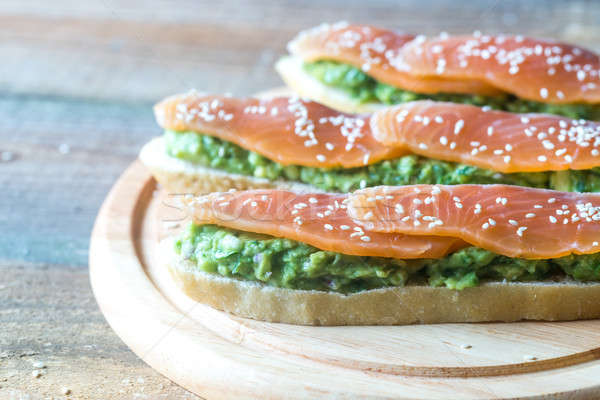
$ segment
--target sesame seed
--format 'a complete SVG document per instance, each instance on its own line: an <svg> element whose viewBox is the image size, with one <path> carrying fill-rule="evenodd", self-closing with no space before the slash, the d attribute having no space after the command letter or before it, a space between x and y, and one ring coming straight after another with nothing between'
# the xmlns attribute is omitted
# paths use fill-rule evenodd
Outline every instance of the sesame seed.
<svg viewBox="0 0 600 400"><path fill-rule="evenodd" d="M329 224L325 224L324 227L326 230L333 230L333 226Z"/></svg>
<svg viewBox="0 0 600 400"><path fill-rule="evenodd" d="M496 221L494 219L490 218L488 218L488 221L491 226L495 226L496 225Z"/></svg>
<svg viewBox="0 0 600 400"><path fill-rule="evenodd" d="M255 201L253 201L250 203L252 207L256 207L257 206L257 202Z"/></svg>
<svg viewBox="0 0 600 400"><path fill-rule="evenodd" d="M540 91L540 96L545 99L548 97L548 89L546 88L541 88Z"/></svg>
<svg viewBox="0 0 600 400"><path fill-rule="evenodd" d="M518 222L512 219L509 219L508 223L514 226L517 226L518 224Z"/></svg>
<svg viewBox="0 0 600 400"><path fill-rule="evenodd" d="M596 241L595 240L592 244L592 246L597 246L600 244Z"/></svg>
<svg viewBox="0 0 600 400"><path fill-rule="evenodd" d="M527 218L533 218L537 215L534 213L528 213L524 216Z"/></svg>
<svg viewBox="0 0 600 400"><path fill-rule="evenodd" d="M457 202L456 204L455 202L455 206L460 209L464 208L463 207L463 206L462 204Z"/></svg>
<svg viewBox="0 0 600 400"><path fill-rule="evenodd" d="M340 228L342 230L347 230L351 228L347 225L341 225Z"/></svg>
<svg viewBox="0 0 600 400"><path fill-rule="evenodd" d="M549 216L549 218L550 222L554 224L555 222L556 224L557 220L554 216Z"/></svg>
<svg viewBox="0 0 600 400"><path fill-rule="evenodd" d="M308 201L311 203L313 203L313 204L318 202L316 198L312 197L310 197Z"/></svg>
<svg viewBox="0 0 600 400"><path fill-rule="evenodd" d="M415 198L414 200L413 198L413 203L416 204L422 204L422 201L419 199Z"/></svg>
<svg viewBox="0 0 600 400"><path fill-rule="evenodd" d="M424 143L419 143L419 148L423 150L425 150L429 147Z"/></svg>
<svg viewBox="0 0 600 400"><path fill-rule="evenodd" d="M368 242L372 239L368 236L362 236L360 239L365 242Z"/></svg>
<svg viewBox="0 0 600 400"><path fill-rule="evenodd" d="M555 198L551 198L547 200L548 204L549 202L550 204L555 202L556 200Z"/></svg>
<svg viewBox="0 0 600 400"><path fill-rule="evenodd" d="M464 120L461 119L456 122L454 128L454 134L457 135L458 135L463 128L464 126Z"/></svg>
<svg viewBox="0 0 600 400"><path fill-rule="evenodd" d="M442 145L446 146L448 143L448 138L447 140L446 136L441 136L439 140Z"/></svg>
<svg viewBox="0 0 600 400"><path fill-rule="evenodd" d="M537 157L537 160L541 162L543 162L547 161L547 157L543 155L541 155Z"/></svg>
<svg viewBox="0 0 600 400"><path fill-rule="evenodd" d="M488 136L492 136L493 134L494 129L492 128L494 127L490 126L487 129L487 134Z"/></svg>
<svg viewBox="0 0 600 400"><path fill-rule="evenodd" d="M323 162L327 159L326 158L324 155L320 154L319 153L316 157L319 162Z"/></svg>
<svg viewBox="0 0 600 400"><path fill-rule="evenodd" d="M517 235L521 237L523 236L523 232L528 229L527 228L527 227L522 226L517 229Z"/></svg>
<svg viewBox="0 0 600 400"><path fill-rule="evenodd" d="M364 218L367 219L371 219L373 217L373 213L374 212L370 211L366 213L365 212Z"/></svg>

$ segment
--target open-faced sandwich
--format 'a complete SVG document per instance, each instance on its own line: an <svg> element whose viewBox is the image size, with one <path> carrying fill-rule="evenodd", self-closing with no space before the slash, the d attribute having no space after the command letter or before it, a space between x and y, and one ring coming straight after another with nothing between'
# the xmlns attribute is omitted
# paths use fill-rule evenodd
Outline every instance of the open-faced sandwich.
<svg viewBox="0 0 600 400"><path fill-rule="evenodd" d="M411 185L399 187L384 186L364 189L350 194L300 193L275 189L216 193L198 197L188 196L181 199L193 222L181 236L164 241L162 250L172 274L185 293L196 300L235 314L261 320L314 325L435 323L450 322L583 319L600 317L600 195L563 192L504 185Z"/></svg>
<svg viewBox="0 0 600 400"><path fill-rule="evenodd" d="M434 184L506 184L568 191L593 192L600 190L600 123L547 114L518 114L469 105L423 100L385 107L372 114L355 115L339 112L318 103L294 97L263 99L203 95L193 92L168 98L155 106L156 119L166 133L145 146L139 157L163 186L173 193L205 193L230 189L279 188L307 191L347 192L360 188L383 185Z"/></svg>
<svg viewBox="0 0 600 400"><path fill-rule="evenodd" d="M425 99L471 104L515 112L538 112L558 114L578 119L600 120L600 57L586 49L550 40L542 40L513 35L483 35L479 33L462 36L441 35L434 37L401 33L365 25L351 25L347 23L323 24L299 34L288 46L290 55L281 59L276 67L285 82L299 94L340 110L350 112L365 112L374 111L383 104L393 104Z"/></svg>

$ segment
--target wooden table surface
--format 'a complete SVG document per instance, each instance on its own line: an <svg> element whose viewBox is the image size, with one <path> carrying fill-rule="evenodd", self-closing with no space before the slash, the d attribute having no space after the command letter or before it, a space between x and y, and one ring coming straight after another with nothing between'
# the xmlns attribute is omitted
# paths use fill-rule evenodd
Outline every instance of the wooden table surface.
<svg viewBox="0 0 600 400"><path fill-rule="evenodd" d="M470 32L477 29L488 33L509 32L558 38L600 51L600 1L501 1L411 0L405 1L325 0L298 2L289 0L225 1L189 0L144 2L140 0L41 1L2 0L0 6L0 185L3 194L0 198L0 399L74 398L79 399L198 399L161 376L138 359L109 328L98 308L90 289L87 266L89 238L94 218L105 195L120 173L134 160L141 145L160 132L153 120L150 106L163 96L190 89L245 95L281 84L272 67L275 60L285 52L285 44L298 30L326 21L343 20L372 23L425 34Z"/></svg>

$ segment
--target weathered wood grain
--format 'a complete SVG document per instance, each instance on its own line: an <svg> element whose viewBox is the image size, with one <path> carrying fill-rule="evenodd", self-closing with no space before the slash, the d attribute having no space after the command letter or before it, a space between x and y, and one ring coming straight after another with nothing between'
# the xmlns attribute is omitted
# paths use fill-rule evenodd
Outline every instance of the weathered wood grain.
<svg viewBox="0 0 600 400"><path fill-rule="evenodd" d="M42 398L60 396L60 385L72 385L73 398L133 398L136 392L152 398L186 398L184 393L135 358L112 332L99 313L89 291L86 268L89 237L94 217L107 191L125 167L134 160L141 145L159 132L152 119L150 105L162 96L195 87L201 90L247 94L281 83L271 67L295 31L326 21L368 22L415 32L466 32L478 29L492 33L504 31L546 36L572 41L600 50L600 3L593 1L499 1L409 0L401 2L388 0L306 1L277 0L237 1L180 0L174 1L107 0L74 2L69 0L2 0L0 4L0 154L10 161L0 161L0 382L0 398ZM44 377L32 379L30 362L38 356L20 356L41 349L40 357L49 360ZM137 384L137 376L151 383Z"/></svg>

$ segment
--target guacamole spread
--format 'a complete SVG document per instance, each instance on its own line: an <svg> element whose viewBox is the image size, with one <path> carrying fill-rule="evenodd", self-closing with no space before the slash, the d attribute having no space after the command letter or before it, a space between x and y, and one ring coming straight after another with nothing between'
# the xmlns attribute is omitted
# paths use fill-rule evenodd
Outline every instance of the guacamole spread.
<svg viewBox="0 0 600 400"><path fill-rule="evenodd" d="M304 63L304 70L325 85L343 90L360 102L380 102L386 104L395 104L424 99L469 104L480 106L488 106L495 109L519 113L527 113L531 112L557 114L575 119L600 120L600 105L574 104L549 104L523 99L507 94L496 97L475 95L442 93L438 94L421 94L397 88L377 81L359 69L347 64L331 61L323 61L310 62Z"/></svg>
<svg viewBox="0 0 600 400"><path fill-rule="evenodd" d="M503 184L554 189L566 191L591 192L600 191L600 168L582 171L571 171L504 174L472 166L430 159L415 155L408 155L362 167L329 169L290 165L286 166L270 160L256 153L246 150L235 144L213 137L192 132L177 132L167 130L164 135L166 150L170 156L189 161L204 166L219 169L228 172L272 180L286 180L302 182L330 192L349 192L359 188L381 185L438 184Z"/></svg>
<svg viewBox="0 0 600 400"><path fill-rule="evenodd" d="M377 288L395 286L403 286L410 282L427 282L432 286L439 286L459 290L478 285L480 280L515 281L526 281L541 280L560 274L565 274L579 281L600 281L600 254L588 255L575 255L549 260L530 260L506 257L475 247L467 247L440 259L408 259L404 260L387 258L354 256L321 250L307 244L292 240L238 231L213 225L191 225L174 244L176 253L188 260L200 271L243 280L259 282L272 286L284 288L329 291L348 293Z"/></svg>

